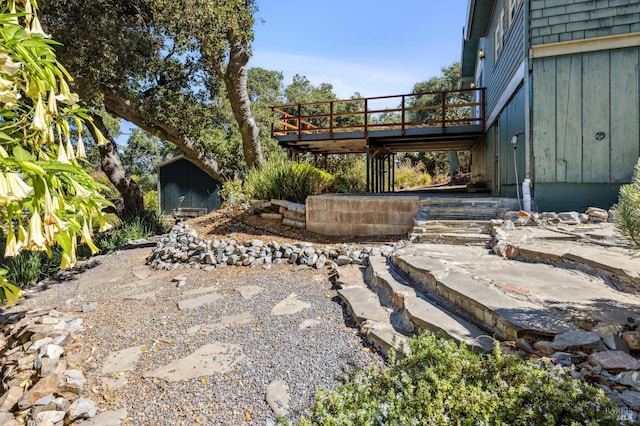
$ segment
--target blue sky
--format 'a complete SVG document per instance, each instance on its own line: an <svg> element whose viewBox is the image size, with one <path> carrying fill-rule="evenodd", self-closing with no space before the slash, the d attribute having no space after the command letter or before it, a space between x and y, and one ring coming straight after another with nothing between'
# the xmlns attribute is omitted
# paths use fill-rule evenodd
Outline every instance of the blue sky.
<svg viewBox="0 0 640 426"><path fill-rule="evenodd" d="M295 74L306 76L313 84L330 83L338 97L347 98L357 92L366 97L409 93L415 83L440 74L440 68L460 60L463 28L465 22L468 0L341 0L324 0L320 2L285 0L257 0L258 10L252 58L249 65L284 72L286 86Z"/></svg>
<svg viewBox="0 0 640 426"><path fill-rule="evenodd" d="M248 65L283 72L285 85L290 84L295 73L305 76L315 85L330 83L338 98L348 98L357 92L366 97L397 95L411 92L414 84L440 74L440 69L460 60L463 28L465 24L468 0L341 0L325 0L318 2L306 0L259 0L252 57ZM124 134L117 139L118 144L126 144L132 125L122 119L121 127Z"/></svg>

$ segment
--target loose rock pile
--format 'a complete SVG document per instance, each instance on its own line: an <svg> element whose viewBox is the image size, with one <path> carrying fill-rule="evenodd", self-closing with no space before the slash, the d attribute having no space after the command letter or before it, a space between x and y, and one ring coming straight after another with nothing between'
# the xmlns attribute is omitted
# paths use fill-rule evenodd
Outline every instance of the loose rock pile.
<svg viewBox="0 0 640 426"><path fill-rule="evenodd" d="M38 426L68 424L97 415L94 401L82 396L86 379L83 373L77 365L80 360L76 359L82 347L75 334L84 331L81 318L72 319L56 311L36 311L26 313L25 317L16 322L3 326L3 339L0 343L0 357L2 361L1 373L3 390L0 399L0 424L7 426L28 424Z"/></svg>
<svg viewBox="0 0 640 426"><path fill-rule="evenodd" d="M594 223L599 223L612 221L613 217L612 212L600 208L590 207L583 213L579 213L574 211L568 212L552 212L530 213L522 211L508 211L504 213L503 218L505 221L509 220L518 225L532 225L541 224L549 226L568 225L576 225Z"/></svg>
<svg viewBox="0 0 640 426"><path fill-rule="evenodd" d="M520 252L517 244L510 240L508 232L522 226L540 226L548 229L559 230L565 232L570 232L577 226L582 225L595 224L613 221L613 212L590 206L584 213L572 212L563 212L557 213L553 212L531 213L520 211L508 211L504 213L502 219L495 219L491 221L491 233L493 237L490 246L495 253L503 257L512 258L519 256Z"/></svg>
<svg viewBox="0 0 640 426"><path fill-rule="evenodd" d="M262 267L268 269L271 265L286 264L297 265L298 269L313 267L319 269L325 266L354 264L365 265L369 256L386 256L394 250L396 246L372 247L365 247L361 249L345 244L335 247L316 248L310 243L281 244L275 241L266 243L258 239L242 243L231 240L204 240L184 222L173 226L168 234L159 241L147 260L151 267L158 269L171 270L181 267L209 270L234 266Z"/></svg>
<svg viewBox="0 0 640 426"><path fill-rule="evenodd" d="M556 335L553 341L539 341L533 344L533 348L549 357L555 364L568 368L570 373L575 379L589 382L602 389L619 407L618 416L619 420L636 423L640 418L638 414L640 410L640 362L637 358L640 353L640 335L632 324L627 325L598 323L589 331L571 331Z"/></svg>

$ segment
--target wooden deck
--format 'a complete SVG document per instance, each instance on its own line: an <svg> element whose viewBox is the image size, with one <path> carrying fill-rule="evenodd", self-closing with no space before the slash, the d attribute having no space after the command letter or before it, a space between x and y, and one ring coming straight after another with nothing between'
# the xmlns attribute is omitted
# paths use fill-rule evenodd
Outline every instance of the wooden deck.
<svg viewBox="0 0 640 426"><path fill-rule="evenodd" d="M389 153L404 152L469 150L485 130L485 88L423 93L278 106L272 108L277 119L272 126L272 136L284 147L294 151L324 154L349 153L384 152Z"/></svg>

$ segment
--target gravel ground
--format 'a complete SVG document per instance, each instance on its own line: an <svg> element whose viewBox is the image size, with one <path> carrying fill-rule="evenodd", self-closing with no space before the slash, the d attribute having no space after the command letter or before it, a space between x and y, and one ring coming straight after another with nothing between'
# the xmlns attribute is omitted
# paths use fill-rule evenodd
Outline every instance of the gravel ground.
<svg viewBox="0 0 640 426"><path fill-rule="evenodd" d="M47 291L34 291L23 307L51 307L83 317L86 331L83 337L85 347L81 365L87 376L92 397L99 406L99 411L127 408L127 425L190 425L195 424L228 425L272 423L275 417L265 400L266 385L277 379L284 379L290 387L290 419L296 419L310 408L317 389L336 387L340 380L355 369L383 363L381 357L364 345L356 329L346 315L326 271L311 269L296 271L289 265L274 266L270 269L234 267L209 271L180 269L168 272L151 271L149 278L138 280L131 271L146 271L145 260L151 248L135 248L91 259L83 272L74 274L61 283L52 284ZM145 373L190 354L203 345L215 342L239 345L245 358L228 372L175 382L143 377ZM129 382L119 390L105 384L100 369L110 352L142 344L143 352L134 370L123 374ZM184 292L211 286L224 297L211 304L188 310L178 310L177 303ZM250 311L254 317L249 323L189 334L190 328L216 322L219 318ZM271 315L271 308L293 293L312 306L296 314L277 316ZM264 291L246 300L234 289L249 285L262 287ZM186 286L178 288L171 278L188 272ZM80 313L85 302L97 302L97 309L89 313ZM127 300L127 295L151 292L156 293L140 300ZM300 330L299 325L306 320L318 320L316 325Z"/></svg>

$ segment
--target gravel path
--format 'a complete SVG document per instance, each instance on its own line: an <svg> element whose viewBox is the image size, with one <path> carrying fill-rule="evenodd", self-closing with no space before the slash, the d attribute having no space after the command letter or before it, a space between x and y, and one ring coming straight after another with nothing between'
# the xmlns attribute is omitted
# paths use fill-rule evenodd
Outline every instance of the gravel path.
<svg viewBox="0 0 640 426"><path fill-rule="evenodd" d="M180 269L168 272L150 270L144 265L151 248L135 248L93 258L84 272L71 275L65 282L52 284L46 291L34 291L21 308L53 308L83 317L85 329L82 364L99 411L127 409L127 425L190 425L195 424L228 425L273 423L276 417L265 400L266 387L275 380L284 380L289 387L290 399L289 419L295 419L308 410L318 389L335 387L348 372L371 365L382 365L381 357L366 347L346 316L325 270L310 269L297 271L290 265L273 266L268 270L261 268L232 267L209 271ZM143 376L158 368L185 357L202 347L211 344L224 344L225 352L216 359L223 371L223 358L228 358L230 365L226 371L175 381ZM136 346L139 357L133 368L106 374L101 371L111 353ZM300 302L301 311L291 314L273 315L272 308L287 298ZM209 298L210 303L190 308L178 309L178 301L193 301ZM179 288L171 279L182 274L188 274L185 285ZM96 310L83 314L81 309L96 301ZM248 286L258 293L241 295L239 289Z"/></svg>

